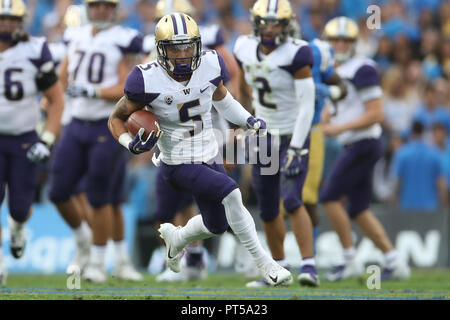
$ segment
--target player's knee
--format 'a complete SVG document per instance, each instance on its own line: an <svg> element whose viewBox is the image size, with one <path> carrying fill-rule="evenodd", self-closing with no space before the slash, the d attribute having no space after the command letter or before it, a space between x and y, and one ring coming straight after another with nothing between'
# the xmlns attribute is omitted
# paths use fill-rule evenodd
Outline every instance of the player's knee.
<svg viewBox="0 0 450 320"><path fill-rule="evenodd" d="M277 208L273 210L261 210L260 213L261 220L266 223L268 223L272 221L278 216L279 212L278 213L278 208Z"/></svg>
<svg viewBox="0 0 450 320"><path fill-rule="evenodd" d="M210 232L216 234L216 235L220 235L224 233L228 230L229 226L226 222L225 224L209 225L205 225Z"/></svg>
<svg viewBox="0 0 450 320"><path fill-rule="evenodd" d="M347 208L347 210L349 217L353 220L354 220L368 209L368 205L354 206L349 205Z"/></svg>
<svg viewBox="0 0 450 320"><path fill-rule="evenodd" d="M69 189L62 186L56 186L54 185L50 187L49 195L49 199L54 203L60 203L65 202L69 200L71 196L71 192Z"/></svg>
<svg viewBox="0 0 450 320"><path fill-rule="evenodd" d="M289 213L292 213L302 206L303 206L303 202L299 197L291 196L287 196L283 201L285 210Z"/></svg>

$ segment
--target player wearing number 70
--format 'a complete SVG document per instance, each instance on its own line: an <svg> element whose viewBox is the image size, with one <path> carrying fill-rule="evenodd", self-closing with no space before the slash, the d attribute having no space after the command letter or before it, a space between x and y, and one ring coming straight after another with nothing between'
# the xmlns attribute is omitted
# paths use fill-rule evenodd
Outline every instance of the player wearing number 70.
<svg viewBox="0 0 450 320"><path fill-rule="evenodd" d="M0 61L0 87L0 205L5 197L5 187L8 186L8 202L10 213L8 217L8 224L11 236L10 243L11 254L17 259L23 255L26 243L25 223L31 215L35 189L38 182L38 169L37 162L46 161L50 155L50 150L60 129L60 120L64 106L63 91L55 73L53 61L45 39L41 38L30 37L24 30L24 21L27 11L22 0L2 1L0 3L0 53L2 57ZM36 131L41 112L36 98L41 90L49 102L48 115L46 128L39 137ZM6 272L0 246L0 286L6 282Z"/></svg>
<svg viewBox="0 0 450 320"><path fill-rule="evenodd" d="M247 127L261 134L265 129L265 122L252 116L232 97L223 84L228 72L221 56L215 51L201 51L201 39L196 22L188 15L181 13L174 13L162 17L156 27L157 60L147 65L136 66L128 76L125 86L125 96L118 103L109 121L110 130L119 143L134 153L152 150L156 143L161 151L160 162L163 177L172 186L192 192L201 214L190 219L184 227L176 227L169 223L161 224L159 231L166 244L167 255L166 259L168 267L175 272L180 272L180 261L184 253L185 246L194 241L200 240L224 233L230 227L240 241L249 251L268 282L275 285L281 284L291 279L291 273L277 264L263 249L258 239L253 219L243 204L240 191L236 182L227 176L219 155L217 142L213 133L210 112L212 105L230 121L238 125ZM131 137L124 123L132 113L146 107L158 117L163 135L160 130L151 134L147 140L142 141L139 136Z"/></svg>
<svg viewBox="0 0 450 320"><path fill-rule="evenodd" d="M119 4L120 0L85 0L85 6L89 23L78 27L65 29L64 40L67 44L67 55L61 64L60 71L61 79L67 87L67 92L70 97L67 102L70 106L71 122L66 126L63 134L55 149L50 171L50 197L64 219L74 231L77 239L77 251L86 247L89 254L89 244L82 245L86 240L88 231L84 230L77 204L71 199L82 177L86 179L86 192L89 203L92 208L92 223L93 245L90 251L90 260L82 274L83 279L95 282L106 282L105 259L107 241L111 234L111 217L117 213L113 209L119 202L114 183L115 173L125 170L127 154L115 142L108 129L107 122L109 116L114 108L114 103L121 98L126 77L134 62L135 56L142 51L142 37L137 31L116 25Z"/></svg>
<svg viewBox="0 0 450 320"><path fill-rule="evenodd" d="M280 213L280 197L285 210L290 214L291 225L303 258L298 278L300 285L319 286L319 280L315 267L313 248L313 230L311 220L302 200L302 190L308 170L308 156L310 140L310 130L314 113L315 87L312 75L313 53L307 42L289 37L295 17L290 4L287 0L258 0L250 11L255 34L241 36L237 39L234 49L234 54L241 68L242 80L252 88L253 106L257 117L263 117L267 122L268 135L260 139L259 143L265 145L280 157L280 170L271 175L264 175L262 169L271 165L258 162L252 166L252 183L258 202L260 213L268 244L274 259L287 266L284 253L285 227L283 217ZM247 283L248 287L263 287L270 284L263 280Z"/></svg>

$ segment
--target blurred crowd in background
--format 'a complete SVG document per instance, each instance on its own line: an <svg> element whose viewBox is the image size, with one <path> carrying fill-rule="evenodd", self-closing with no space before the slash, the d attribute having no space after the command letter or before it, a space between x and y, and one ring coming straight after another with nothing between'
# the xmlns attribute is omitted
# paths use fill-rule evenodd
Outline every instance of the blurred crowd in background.
<svg viewBox="0 0 450 320"><path fill-rule="evenodd" d="M332 18L343 15L351 18L358 22L360 29L360 38L357 45L357 53L370 57L378 63L384 95L385 118L383 135L385 154L376 167L374 179L374 201L397 205L401 211L415 210L431 212L448 207L448 186L450 179L450 0L291 0L300 25L302 38L308 41L321 36L324 25ZM195 19L201 24L219 24L223 29L229 50L232 51L235 40L241 34L252 33L249 11L255 0L190 0L196 10ZM46 36L49 42L60 41L64 30L63 19L67 7L72 4L81 4L83 1L59 0L28 0L29 15L28 30L33 35ZM148 157L135 157L131 160L127 188L130 202L138 203L143 216L150 214L154 207L153 180L156 173ZM121 0L120 24L140 30L144 34L153 33L155 25L154 17L156 0ZM381 9L381 27L372 30L367 27L367 19L373 12L367 12L369 5L378 5ZM245 169L240 168L236 176L239 180L247 201L252 202L250 186ZM324 175L340 147L331 139L327 140L327 156Z"/></svg>

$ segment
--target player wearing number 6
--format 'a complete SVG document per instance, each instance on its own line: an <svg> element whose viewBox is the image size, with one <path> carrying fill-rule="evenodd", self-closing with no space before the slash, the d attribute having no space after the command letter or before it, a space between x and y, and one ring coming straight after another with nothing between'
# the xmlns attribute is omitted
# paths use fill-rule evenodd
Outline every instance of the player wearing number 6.
<svg viewBox="0 0 450 320"><path fill-rule="evenodd" d="M272 164L263 164L259 162L252 167L252 185L257 197L260 213L270 250L274 259L286 265L284 250L285 227L283 217L280 213L280 197L285 210L290 214L291 225L303 258L298 278L300 285L319 286L319 280L315 267L315 261L313 255L313 234L311 220L302 200L302 190L308 170L308 157L311 125L314 113L315 87L312 75L313 53L307 42L289 37L295 18L290 3L286 0L258 0L250 11L254 29L254 35L243 35L237 39L234 49L234 54L242 69L242 81L247 83L252 89L253 105L256 116L266 119L269 134L261 141L279 155L281 169L272 175L263 175L261 168ZM260 287L270 285L264 281L253 281L248 284L249 287ZM279 139L279 144L275 141Z"/></svg>
<svg viewBox="0 0 450 320"><path fill-rule="evenodd" d="M55 72L51 54L45 39L41 38L30 37L24 30L24 21L27 11L22 0L1 0L0 5L0 144L0 205L5 197L5 187L8 186L8 202L10 214L7 218L11 236L10 243L11 254L17 259L23 255L26 243L25 223L31 215L35 189L38 181L38 168L36 163L47 160L50 154L51 148L60 129L60 121L64 104L62 89ZM41 90L49 102L47 126L39 138L36 130L40 116L40 109L36 99ZM6 282L6 273L0 245L0 286Z"/></svg>
<svg viewBox="0 0 450 320"><path fill-rule="evenodd" d="M85 0L85 6L89 23L81 26L65 29L64 40L67 44L67 55L61 64L60 71L61 79L67 87L67 93L70 97L67 102L70 106L71 122L67 125L55 151L51 166L50 181L50 197L65 220L75 232L78 243L87 238L83 234L80 215L75 202L70 199L82 177L87 179L85 190L92 212L93 245L91 249L90 261L82 274L82 278L95 282L106 282L105 263L106 245L111 233L113 207L121 203L114 184L116 172L124 172L127 154L116 144L107 127L107 120L114 107L114 103L121 98L126 77L131 68L131 60L142 51L142 37L137 31L119 26L116 22L120 0Z"/></svg>
<svg viewBox="0 0 450 320"><path fill-rule="evenodd" d="M196 22L188 15L181 13L174 13L162 17L156 27L157 60L146 65L137 65L128 76L125 86L125 96L118 102L109 122L110 129L116 139L126 148L133 152L136 143L140 143L139 150L149 152L157 143L161 152L160 165L164 179L175 188L192 192L201 214L190 219L184 227L176 227L169 223L162 224L159 231L166 244L167 255L166 259L168 267L175 272L180 272L180 262L187 244L224 233L230 226L240 241L249 251L268 282L275 285L281 284L291 279L291 273L277 264L263 249L257 237L254 221L242 202L241 194L236 182L227 175L219 157L218 146L212 127L210 110L213 105L227 119L235 124L249 128L258 132L265 128L265 122L252 116L232 97L223 84L228 72L221 56L215 51L201 51L201 39ZM125 123L132 113L144 107L153 112L160 121L160 127L164 134L158 130L147 143L128 133Z"/></svg>

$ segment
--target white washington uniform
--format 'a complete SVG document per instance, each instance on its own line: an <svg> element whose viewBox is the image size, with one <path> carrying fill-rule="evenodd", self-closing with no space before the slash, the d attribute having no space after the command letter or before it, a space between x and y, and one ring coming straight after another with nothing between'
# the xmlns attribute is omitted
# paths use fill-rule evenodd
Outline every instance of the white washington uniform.
<svg viewBox="0 0 450 320"><path fill-rule="evenodd" d="M94 36L92 33L93 26L89 24L83 26L70 28L66 29L64 36L64 42L67 43L67 54L69 61L68 67L69 79L69 85L79 86L85 88L105 88L113 86L119 83L118 64L126 54L139 54L142 50L142 38L138 31L117 25L99 32ZM93 121L108 118L114 107L115 103L107 101L103 99L94 99L83 97L77 97L70 99L71 116L78 119Z"/></svg>
<svg viewBox="0 0 450 320"><path fill-rule="evenodd" d="M365 102L373 99L382 97L382 90L379 83L379 78L376 69L376 63L369 58L357 56L350 59L348 61L336 68L337 74L346 82L348 90L347 96L343 99L339 101L332 106L332 113L331 122L337 124L349 122L359 118L366 111ZM369 127L364 129L348 131L342 133L337 136L337 140L344 145L368 138L380 138L382 131L380 124L376 123Z"/></svg>
<svg viewBox="0 0 450 320"><path fill-rule="evenodd" d="M194 162L206 162L214 158L218 152L218 145L214 135L211 118L212 95L222 80L227 77L227 71L222 58L214 51L203 51L200 65L193 73L189 82L185 85L171 78L162 66L155 61L148 64L134 67L127 79L125 86L125 94L131 100L143 102L147 105L148 110L154 113L160 121L161 130L165 133L158 141L158 146L161 152L160 159L165 163L171 165Z"/></svg>
<svg viewBox="0 0 450 320"><path fill-rule="evenodd" d="M297 102L294 83L294 73L303 67L308 65L312 67L313 61L311 48L306 41L290 38L284 43L279 46L267 56L263 57L259 49L259 43L258 38L252 35L242 35L237 40L234 49L234 54L238 62L245 73L245 79L248 85L252 88L253 106L257 118L263 118L266 122L269 133L274 133L274 130L278 130L280 135L291 135L294 129L295 123L301 107Z"/></svg>
<svg viewBox="0 0 450 320"><path fill-rule="evenodd" d="M54 63L47 44L44 38L40 38L30 37L29 41L20 42L0 54L0 134L13 135L17 135L35 130L40 118L40 110L37 96L39 92L48 88L38 88L36 78L40 72L48 72L54 69Z"/></svg>

